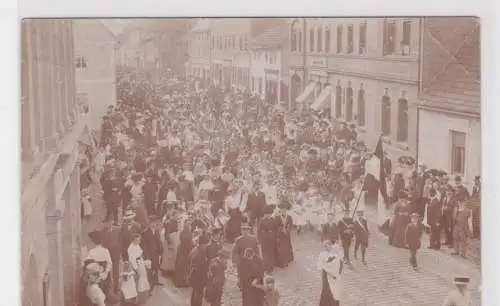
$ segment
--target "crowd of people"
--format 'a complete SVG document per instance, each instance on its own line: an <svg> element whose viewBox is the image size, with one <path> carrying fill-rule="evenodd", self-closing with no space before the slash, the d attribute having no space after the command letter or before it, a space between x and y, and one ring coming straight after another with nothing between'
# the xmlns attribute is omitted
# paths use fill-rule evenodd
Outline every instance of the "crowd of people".
<svg viewBox="0 0 500 306"><path fill-rule="evenodd" d="M155 285L160 285L160 275L170 278L175 286L192 288L191 305L202 305L204 299L212 306L221 305L228 259L234 265L242 295L242 306L278 305L279 294L274 286L273 270L285 268L294 261L292 232L317 231L326 247L318 261L318 268L322 271L323 283L320 305L339 305L343 264L350 265L351 244L354 244L354 256L365 263L369 237L368 223L363 214L366 206L377 203L379 184L373 176L365 171L365 165L374 155L357 136L355 126L347 123L333 124L327 114L305 109L290 110L278 105L273 105L250 93L170 76L154 84L145 80L119 82L118 105L109 108L104 118L99 139L95 139L97 154L84 151L83 190L92 182L89 171L95 170L99 175L108 226L89 235L95 245L85 258L82 291L88 305L105 305L119 299L123 305L145 304ZM423 168L408 175L393 170L392 162L386 155L383 159L388 188L387 206L395 209L386 227L390 245L410 248L412 267L417 268L416 257L424 225L430 228L431 248L440 248L442 230L446 235L446 243L455 246L458 255L465 256L471 211L465 206L469 193L458 179L453 186L447 182L444 175ZM82 216L91 215L90 200L84 190ZM474 189L473 196L479 193L479 187ZM95 168L87 167L94 160Z"/></svg>

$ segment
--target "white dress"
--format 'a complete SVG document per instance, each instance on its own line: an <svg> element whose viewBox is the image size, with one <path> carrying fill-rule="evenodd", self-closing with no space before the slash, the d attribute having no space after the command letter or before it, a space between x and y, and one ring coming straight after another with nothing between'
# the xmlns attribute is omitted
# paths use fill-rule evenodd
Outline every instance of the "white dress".
<svg viewBox="0 0 500 306"><path fill-rule="evenodd" d="M136 282L138 293L149 291L150 289L150 285L148 280L146 268L143 257L143 250L139 245L132 243L128 249L128 259L132 268L138 273L138 278Z"/></svg>
<svg viewBox="0 0 500 306"><path fill-rule="evenodd" d="M327 278L329 287L331 292L334 299L339 300L341 296L342 292L342 279L340 270L341 264L341 257L338 251L332 251L328 252L324 251L320 253L317 264L317 268L319 271L323 271L327 272ZM331 262L327 262L329 257L335 257Z"/></svg>

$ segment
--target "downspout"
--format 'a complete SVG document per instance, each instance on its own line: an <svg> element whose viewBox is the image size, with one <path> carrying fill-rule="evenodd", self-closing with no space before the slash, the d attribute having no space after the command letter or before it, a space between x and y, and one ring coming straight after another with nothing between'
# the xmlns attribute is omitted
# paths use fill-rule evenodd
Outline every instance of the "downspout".
<svg viewBox="0 0 500 306"><path fill-rule="evenodd" d="M422 97L423 85L422 86L423 78L423 66L424 36L425 28L424 17L420 17L419 20L419 28L420 32L419 35L419 52L418 56L419 60L418 71L418 84L417 82L418 87L417 91L418 91L417 97L416 108L416 141L415 148L416 146L415 159L415 170L418 170L419 162L420 138L420 101Z"/></svg>

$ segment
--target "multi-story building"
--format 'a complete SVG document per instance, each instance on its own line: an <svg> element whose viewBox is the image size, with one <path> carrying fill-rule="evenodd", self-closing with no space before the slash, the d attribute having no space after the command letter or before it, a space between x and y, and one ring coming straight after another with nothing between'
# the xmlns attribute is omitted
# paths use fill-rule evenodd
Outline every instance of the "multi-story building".
<svg viewBox="0 0 500 306"><path fill-rule="evenodd" d="M184 74L184 65L188 58L187 49L187 45L183 39L192 21L188 19L142 19L129 23L118 37L117 56L117 62L121 70L125 70L129 72L141 73L147 70L154 74L169 69L178 74Z"/></svg>
<svg viewBox="0 0 500 306"><path fill-rule="evenodd" d="M77 101L82 104L88 107L90 117L89 124L91 128L99 128L104 114L107 107L116 104L116 68L115 57L116 37L99 19L82 19L80 20L75 20L73 25L75 42L74 42L76 57L75 63L76 71Z"/></svg>
<svg viewBox="0 0 500 306"><path fill-rule="evenodd" d="M188 49L189 59L187 62L186 73L190 76L194 76L204 80L210 80L210 74L211 50L210 41L210 19L200 19L189 32L188 37Z"/></svg>
<svg viewBox="0 0 500 306"><path fill-rule="evenodd" d="M480 95L480 30L479 21L475 18L467 18L453 17L449 18L428 17L423 18L421 86L419 110L418 157L419 164L425 165L429 168L439 169L451 174L461 176L464 182L472 186L475 175L480 175L481 165Z"/></svg>
<svg viewBox="0 0 500 306"><path fill-rule="evenodd" d="M316 109L329 109L332 117L339 121L356 124L359 135L370 147L374 147L381 134L386 145L386 150L391 156L408 155L414 156L416 146L416 110L418 86L419 56L419 38L420 24L418 18L308 18L293 20L290 27L291 34L290 45L292 55L290 61L290 95L293 103L305 104Z"/></svg>
<svg viewBox="0 0 500 306"><path fill-rule="evenodd" d="M22 289L23 305L71 305L77 292L77 286L80 275L81 225L80 210L80 172L78 164L79 150L79 141L88 136L87 117L78 106L76 99L74 40L72 21L61 19L23 19L21 27L22 31L21 78L21 146L22 150L21 217L21 249Z"/></svg>
<svg viewBox="0 0 500 306"><path fill-rule="evenodd" d="M210 21L211 71L211 77L214 82L223 86L244 89L250 88L250 76L251 58L249 50L249 41L267 29L282 23L282 19L262 18L255 19L247 18L225 18L223 19L213 19Z"/></svg>
<svg viewBox="0 0 500 306"><path fill-rule="evenodd" d="M288 83L289 79L288 75L289 71L288 67L289 51L288 36L289 38L289 26L285 20L282 20L282 24L267 29L259 35L252 39L249 46L251 63L251 71L250 88L253 93L259 94L262 98L275 103L284 101L288 101Z"/></svg>

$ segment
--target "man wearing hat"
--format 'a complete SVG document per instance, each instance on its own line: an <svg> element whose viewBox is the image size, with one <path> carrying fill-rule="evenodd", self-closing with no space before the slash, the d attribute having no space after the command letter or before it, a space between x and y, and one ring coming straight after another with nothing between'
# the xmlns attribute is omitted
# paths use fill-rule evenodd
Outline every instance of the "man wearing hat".
<svg viewBox="0 0 500 306"><path fill-rule="evenodd" d="M335 216L334 212L328 212L327 219L327 223L322 225L322 241L329 240L338 240L339 236L339 232L337 223L335 220Z"/></svg>
<svg viewBox="0 0 500 306"><path fill-rule="evenodd" d="M209 260L213 258L217 257L217 255L222 248L222 229L220 228L210 228L209 233L210 240L206 248L207 248L207 259Z"/></svg>
<svg viewBox="0 0 500 306"><path fill-rule="evenodd" d="M423 230L422 226L419 221L420 217L417 213L412 213L410 216L410 224L406 227L405 236L405 240L406 246L410 252L410 264L414 270L418 269L417 259L416 257L417 251L421 246L421 239Z"/></svg>
<svg viewBox="0 0 500 306"><path fill-rule="evenodd" d="M459 190L459 194L457 195L458 207L455 213L453 231L453 242L454 250L453 255L459 255L464 258L466 258L466 254L468 242L468 238L471 236L472 228L472 219L471 212L470 208L466 207L466 202L467 194Z"/></svg>
<svg viewBox="0 0 500 306"><path fill-rule="evenodd" d="M350 209L344 209L344 215L338 222L338 230L340 234L340 237L342 244L344 255L343 259L346 264L350 264L350 260L349 256L350 252L350 247L352 243L352 240L354 236L354 223L352 218L350 215Z"/></svg>
<svg viewBox="0 0 500 306"><path fill-rule="evenodd" d="M354 257L357 261L357 250L361 247L362 264L366 264L366 259L365 257L369 239L369 232L367 220L364 217L364 212L360 210L356 211L356 216L354 222L354 232L355 240L354 253Z"/></svg>
<svg viewBox="0 0 500 306"><path fill-rule="evenodd" d="M288 213L291 207L290 203L287 201L282 201L279 206L279 213L275 217L277 237L276 240L276 266L282 268L286 267L290 263L294 261L294 257L293 248L291 240L291 231L293 227L293 221L291 217Z"/></svg>
<svg viewBox="0 0 500 306"><path fill-rule="evenodd" d="M453 247L453 238L454 218L454 214L458 205L453 193L453 187L447 183L444 188L444 194L442 195L441 202L443 207L442 228L445 235L445 244L449 247Z"/></svg>
<svg viewBox="0 0 500 306"><path fill-rule="evenodd" d="M240 271L241 267L240 264L242 259L244 255L244 251L249 248L253 250L255 254L259 254L259 250L258 241L256 237L251 234L251 227L247 223L243 223L241 227L242 233L235 241L233 245L232 251L232 255L231 257L234 265L235 265L238 274L238 278L240 281Z"/></svg>
<svg viewBox="0 0 500 306"><path fill-rule="evenodd" d="M263 262L265 271L268 273L272 272L275 265L276 249L277 245L276 242L277 234L276 223L272 215L275 209L275 205L270 205L265 207L263 211L264 217L260 221L258 225L258 239L262 252Z"/></svg>
<svg viewBox="0 0 500 306"><path fill-rule="evenodd" d="M470 293L467 288L470 281L469 277L455 277L453 283L457 287L452 291L450 292L446 298L442 306L468 306L472 305L472 299Z"/></svg>
<svg viewBox="0 0 500 306"><path fill-rule="evenodd" d="M222 305L221 301L223 292L224 284L226 280L225 271L227 267L226 261L229 256L223 249L220 249L214 256L213 258L209 259L208 268L208 276L207 283L205 289L205 297L206 301L210 303L211 306L218 306Z"/></svg>
<svg viewBox="0 0 500 306"><path fill-rule="evenodd" d="M256 182L253 187L252 192L248 195L247 206L247 210L249 213L250 218L249 223L252 225L258 225L261 219L264 215L264 210L266 206L266 198L264 193L262 192L260 183Z"/></svg>
<svg viewBox="0 0 500 306"><path fill-rule="evenodd" d="M161 257L163 253L163 246L162 239L160 235L160 230L161 218L152 215L152 221L146 229L142 233L141 246L144 252L144 258L151 261L151 268L148 272L149 279L151 284L155 285L159 285L159 273L161 261Z"/></svg>

